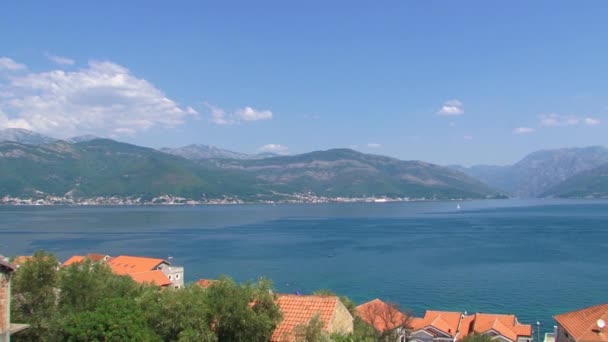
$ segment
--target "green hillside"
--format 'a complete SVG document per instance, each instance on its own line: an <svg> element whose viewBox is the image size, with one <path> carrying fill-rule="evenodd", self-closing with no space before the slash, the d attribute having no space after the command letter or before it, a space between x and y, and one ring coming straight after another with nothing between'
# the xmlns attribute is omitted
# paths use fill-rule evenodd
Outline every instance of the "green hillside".
<svg viewBox="0 0 608 342"><path fill-rule="evenodd" d="M293 156L286 156L255 160L219 160L214 162L223 169L242 170L272 184L283 191L313 192L318 195L335 197L340 196L352 197L375 196L424 198L478 198L497 195L494 191L480 182L469 177L460 172L436 165L417 161L403 161L388 157L361 153L350 149L334 149L326 151L319 151Z"/></svg>
<svg viewBox="0 0 608 342"><path fill-rule="evenodd" d="M199 200L221 198L225 196L236 197L246 201L254 201L264 199L280 199L294 194L310 192L318 196L335 197L358 197L375 196L425 198L481 198L494 195L493 191L481 183L459 172L435 165L416 161L405 161L343 149L315 152L300 155L253 160L210 160L197 162L151 149L104 139L96 139L72 144L62 141L40 145L27 145L11 142L0 143L0 195L10 195L16 197L49 194L59 196L71 195L79 198L117 196L121 197L171 195Z"/></svg>
<svg viewBox="0 0 608 342"><path fill-rule="evenodd" d="M151 195L169 194L197 199L207 197L217 198L226 195L251 198L258 194L268 193L264 188L262 182L242 173L207 168L182 158L169 155L155 150L104 139L98 139L75 144L60 142L46 145L31 146L14 143L0 143L0 193L16 196L31 194L37 191L60 196L70 192L76 197Z"/></svg>
<svg viewBox="0 0 608 342"><path fill-rule="evenodd" d="M608 163L601 166L587 171L582 172L571 177L560 183L543 194L543 196L548 196L566 198L576 198L591 197L595 198L604 197L608 197Z"/></svg>

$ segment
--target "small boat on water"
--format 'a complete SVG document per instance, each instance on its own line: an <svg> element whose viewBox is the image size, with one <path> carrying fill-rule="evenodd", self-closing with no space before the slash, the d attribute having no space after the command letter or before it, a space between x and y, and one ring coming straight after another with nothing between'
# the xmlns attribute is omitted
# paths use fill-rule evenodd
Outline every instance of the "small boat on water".
<svg viewBox="0 0 608 342"><path fill-rule="evenodd" d="M461 210L461 207L459 203L458 203L456 208L458 209L456 210Z"/></svg>

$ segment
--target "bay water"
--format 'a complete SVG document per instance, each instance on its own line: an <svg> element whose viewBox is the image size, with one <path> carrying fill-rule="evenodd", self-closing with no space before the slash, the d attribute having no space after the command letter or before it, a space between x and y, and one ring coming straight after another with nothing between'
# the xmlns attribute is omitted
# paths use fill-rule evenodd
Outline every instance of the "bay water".
<svg viewBox="0 0 608 342"><path fill-rule="evenodd" d="M269 205L64 207L0 207L0 253L8 256L27 255L41 249L54 253L62 261L75 254L97 253L137 255L171 259L172 263L185 266L186 281L229 275L239 281L253 280L262 276L270 278L280 293L310 293L319 289L328 289L361 303L376 298L394 302L420 316L426 309L517 314L521 322L533 324L541 322L541 331L550 331L554 324L552 315L608 301L608 201L577 200L486 200L488 201Z"/></svg>

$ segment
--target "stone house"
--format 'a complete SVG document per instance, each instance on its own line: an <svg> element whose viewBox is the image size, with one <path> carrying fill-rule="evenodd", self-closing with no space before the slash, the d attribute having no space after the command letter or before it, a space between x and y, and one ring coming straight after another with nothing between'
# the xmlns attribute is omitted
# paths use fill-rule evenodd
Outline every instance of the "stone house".
<svg viewBox="0 0 608 342"><path fill-rule="evenodd" d="M108 265L115 274L131 276L137 283L151 283L161 287L184 288L184 268L180 266L174 266L166 260L153 258L130 256L121 255L116 257L110 258L107 262Z"/></svg>
<svg viewBox="0 0 608 342"><path fill-rule="evenodd" d="M11 286L11 277L16 268L1 256L0 257L0 342L10 342L10 335L27 328L27 325L23 324L11 324L10 321Z"/></svg>
<svg viewBox="0 0 608 342"><path fill-rule="evenodd" d="M593 306L574 311L553 316L557 323L557 330L555 334L555 338L556 342L608 342L608 329L605 324L608 324L608 303Z"/></svg>
<svg viewBox="0 0 608 342"><path fill-rule="evenodd" d="M294 331L297 326L308 324L313 317L318 314L321 322L323 322L323 330L329 334L338 333L347 334L353 332L353 317L337 296L301 295L278 295L276 301L283 315L283 319L275 329L271 338L271 342L289 342L295 340L295 336Z"/></svg>

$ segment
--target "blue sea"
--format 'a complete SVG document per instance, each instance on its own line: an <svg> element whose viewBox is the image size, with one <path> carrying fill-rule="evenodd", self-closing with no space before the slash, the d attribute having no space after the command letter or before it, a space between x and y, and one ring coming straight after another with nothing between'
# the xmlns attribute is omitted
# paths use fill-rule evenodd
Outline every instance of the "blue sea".
<svg viewBox="0 0 608 342"><path fill-rule="evenodd" d="M565 311L608 301L608 201L518 200L489 200L484 201L283 205L70 207L0 207L0 253L9 256L29 254L38 249L54 252L62 261L71 255L93 252L115 255L124 254L171 258L173 263L185 266L187 281L228 275L240 281L253 280L261 276L273 279L277 291L309 293L319 289L330 289L359 303L378 297L395 302L421 316L426 309L478 312L515 313L523 323L541 322L541 331L550 331L554 323L551 316Z"/></svg>

